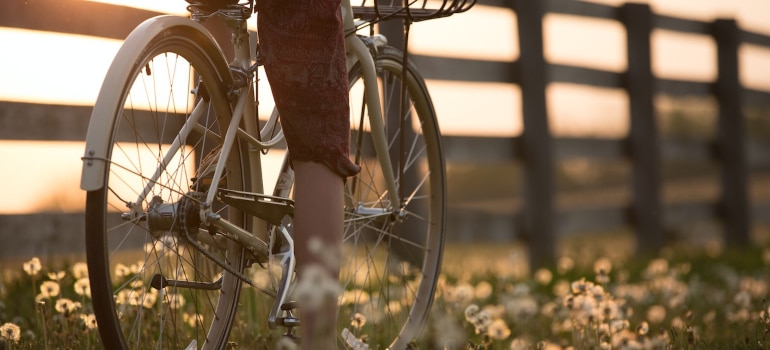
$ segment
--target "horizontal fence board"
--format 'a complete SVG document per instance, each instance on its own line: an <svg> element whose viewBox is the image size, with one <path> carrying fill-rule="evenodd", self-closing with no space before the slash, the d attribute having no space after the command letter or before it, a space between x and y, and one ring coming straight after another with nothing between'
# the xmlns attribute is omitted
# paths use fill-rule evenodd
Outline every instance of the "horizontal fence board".
<svg viewBox="0 0 770 350"><path fill-rule="evenodd" d="M659 29L695 34L710 35L712 34L712 25L711 23L694 20L680 18L664 15L654 15L654 26Z"/></svg>
<svg viewBox="0 0 770 350"><path fill-rule="evenodd" d="M563 137L553 139L555 156L556 160L565 160L578 158L583 159L596 159L605 160L621 158L626 155L626 141L622 139L579 138L571 138Z"/></svg>
<svg viewBox="0 0 770 350"><path fill-rule="evenodd" d="M757 33L743 30L741 32L741 39L745 44L749 44L754 45L763 46L766 48L770 47L770 35Z"/></svg>
<svg viewBox="0 0 770 350"><path fill-rule="evenodd" d="M606 5L582 1L560 0L548 0L546 3L546 12L568 15L583 16L599 18L603 19L616 20L619 18L619 11L617 7Z"/></svg>
<svg viewBox="0 0 770 350"><path fill-rule="evenodd" d="M116 39L123 39L141 22L161 13L122 6L81 0L38 0L34 1L22 0L4 0L0 14L0 26L91 36ZM179 0L180 8L186 5Z"/></svg>
<svg viewBox="0 0 770 350"><path fill-rule="evenodd" d="M0 101L0 140L37 140L60 141L84 141L92 109L92 107L51 105L8 102Z"/></svg>
<svg viewBox="0 0 770 350"><path fill-rule="evenodd" d="M427 79L432 79L477 82L491 82L514 83L518 82L518 78L516 74L516 62L489 61L451 58L417 55L409 55L410 58L418 68L421 75Z"/></svg>
<svg viewBox="0 0 770 350"><path fill-rule="evenodd" d="M448 162L492 163L507 162L517 159L518 139L513 137L475 137L463 136L443 135L442 139L445 157Z"/></svg>
<svg viewBox="0 0 770 350"><path fill-rule="evenodd" d="M655 83L656 85L656 90L658 93L667 94L678 96L705 95L713 94L713 83L707 82L686 81L673 79L657 78Z"/></svg>
<svg viewBox="0 0 770 350"><path fill-rule="evenodd" d="M610 88L620 88L624 86L624 74L620 73L600 70L596 69L565 65L557 64L551 64L549 67L549 78L550 82L570 83L576 84L587 85Z"/></svg>

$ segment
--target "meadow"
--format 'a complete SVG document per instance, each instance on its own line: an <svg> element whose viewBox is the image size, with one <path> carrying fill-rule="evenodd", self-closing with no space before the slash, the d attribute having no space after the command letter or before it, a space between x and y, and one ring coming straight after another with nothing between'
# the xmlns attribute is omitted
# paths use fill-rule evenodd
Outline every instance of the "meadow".
<svg viewBox="0 0 770 350"><path fill-rule="evenodd" d="M770 349L770 305L766 299L770 288L770 246L731 250L715 242L695 247L673 246L652 257L633 256L628 243L611 235L584 238L561 250L559 259L550 266L531 271L526 265L525 249L516 245L475 246L471 249L449 245L431 316L422 337L414 343L416 349L764 349ZM34 257L15 268L5 269L0 286L0 349L101 349L92 312L86 265L80 261L48 263ZM237 349L272 348L279 336L264 331L263 320L251 316L255 304L245 303L240 310L245 315L233 335Z"/></svg>

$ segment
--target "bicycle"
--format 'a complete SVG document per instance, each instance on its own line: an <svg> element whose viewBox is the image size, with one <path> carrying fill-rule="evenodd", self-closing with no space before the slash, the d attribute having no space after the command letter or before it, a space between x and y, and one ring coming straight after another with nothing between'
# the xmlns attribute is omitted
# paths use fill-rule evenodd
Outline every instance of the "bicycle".
<svg viewBox="0 0 770 350"><path fill-rule="evenodd" d="M266 303L268 329L285 328L285 336L292 336L300 321L292 302L294 258L291 233L293 173L285 158L272 194L264 194L262 156L281 147L280 113L275 109L265 121L257 119L259 54L251 46L246 20L255 12L253 1L206 10L194 4L188 7L192 17L160 16L145 21L128 36L111 65L93 110L86 141L81 186L86 192L86 246L93 305L103 343L109 349L157 348L220 349L230 345L232 329L241 327L235 318L255 319L254 312ZM371 347L404 349L417 337L427 318L435 291L442 258L445 205L445 168L435 111L423 78L399 50L388 45L382 34L360 35L361 28L389 19L402 19L406 24L462 12L474 5L474 0L443 0L436 3L353 6L346 0L342 3L351 92L351 158L363 170L346 182L343 266L340 276L338 343L349 348ZM216 39L199 23L213 16L223 17L231 28L235 59L228 64ZM245 316L237 313L239 303L250 304ZM245 283L260 293L241 293Z"/></svg>

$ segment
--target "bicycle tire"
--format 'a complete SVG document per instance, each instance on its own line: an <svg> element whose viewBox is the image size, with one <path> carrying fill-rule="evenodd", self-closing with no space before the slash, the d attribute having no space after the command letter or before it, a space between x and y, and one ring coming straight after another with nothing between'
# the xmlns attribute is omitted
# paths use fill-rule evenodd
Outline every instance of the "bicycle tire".
<svg viewBox="0 0 770 350"><path fill-rule="evenodd" d="M343 259L340 279L344 291L340 303L339 327L340 333L339 343L344 347L355 348L356 342L365 342L371 348L406 349L419 335L429 315L440 270L444 241L446 177L441 138L434 107L425 83L413 65L408 64L404 73L403 55L400 50L387 46L379 49L375 61L388 145L401 203L390 203L383 182L382 170L372 148L366 104L362 95L362 68L359 62L349 72L351 91L351 157L362 169L360 173L346 181L345 232L343 238ZM398 112L402 77L407 80L406 91L408 108L404 114ZM384 208L403 208L399 213L390 210L388 215L365 215L366 209L371 213Z"/></svg>
<svg viewBox="0 0 770 350"><path fill-rule="evenodd" d="M232 78L222 52L203 28L188 19L162 16L144 22L126 40L109 70L95 105L88 138L109 137L102 149L87 149L84 167L103 162L103 187L88 190L86 204L86 250L94 311L105 349L167 348L180 349L190 348L218 349L225 348L237 307L242 281L197 250L186 236L185 231L207 235L199 230L198 210L201 194L207 190L206 177L200 170L211 160L226 162L223 184L234 190L248 190L244 175L248 162L241 145L234 147L226 160L204 159L220 142L216 135L223 135L232 116L227 94ZM242 271L246 264L245 250L231 239L205 245L208 253L227 262L234 271ZM202 100L207 101L201 117L195 124L198 129L187 136L169 162L163 160L174 138L183 136L179 129L191 118L192 106ZM249 225L244 213L215 201L214 211L244 228ZM193 282L200 286L218 280L222 282L212 290L185 288L174 281ZM92 154L104 154L106 159L88 156ZM156 171L162 175L153 180Z"/></svg>

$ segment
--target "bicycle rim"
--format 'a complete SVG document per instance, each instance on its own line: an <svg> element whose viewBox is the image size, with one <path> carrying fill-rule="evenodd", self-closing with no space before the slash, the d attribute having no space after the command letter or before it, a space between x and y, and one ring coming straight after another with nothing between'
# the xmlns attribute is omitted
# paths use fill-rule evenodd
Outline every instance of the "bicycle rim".
<svg viewBox="0 0 770 350"><path fill-rule="evenodd" d="M343 262L340 279L344 290L340 303L341 342L352 348L357 341L367 342L371 348L405 349L419 334L428 316L433 299L442 257L445 208L445 171L439 132L432 102L422 79L416 76L412 67L408 71L406 108L402 114L399 102L403 69L401 51L386 46L376 58L378 80L388 145L401 203L391 203L383 179L383 170L374 154L370 132L371 128L363 98L361 67L356 64L351 71L351 158L362 168L361 173L346 182L345 229L343 247ZM403 208L399 213L388 208Z"/></svg>
<svg viewBox="0 0 770 350"><path fill-rule="evenodd" d="M244 249L239 245L216 234L216 227L201 227L198 210L209 186L204 168L226 161L225 176L221 185L236 190L245 190L241 149L236 146L226 160L217 159L215 150L230 118L230 107L224 95L223 74L228 74L225 62L213 55L219 52L213 44L179 28L172 28L149 40L124 81L105 81L103 89L122 89L119 101L96 101L116 104L111 129L102 131L112 135L109 145L104 188L88 193L86 207L86 246L94 308L101 336L106 348L143 349L223 348L226 343L235 313L242 282L208 257L212 256L225 262L235 271L241 271L245 265ZM213 209L224 218L242 226L247 222L241 212L215 201ZM200 105L202 114L196 123L189 124L194 105ZM195 129L185 137L180 137L183 126L195 124ZM180 138L182 147L174 151L174 138ZM202 246L207 254L203 254L196 246Z"/></svg>

